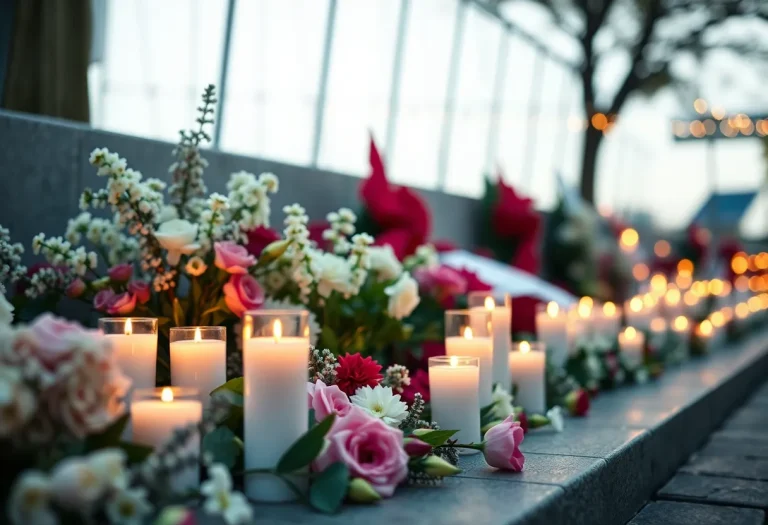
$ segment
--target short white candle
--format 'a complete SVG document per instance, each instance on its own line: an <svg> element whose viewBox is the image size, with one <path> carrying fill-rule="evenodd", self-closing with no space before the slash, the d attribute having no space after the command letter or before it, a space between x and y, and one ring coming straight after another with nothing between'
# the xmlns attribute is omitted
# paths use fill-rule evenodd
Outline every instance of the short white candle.
<svg viewBox="0 0 768 525"><path fill-rule="evenodd" d="M243 365L244 383L244 425L245 469L273 468L286 450L302 435L308 430L307 373L309 346L306 311L288 311L278 314L271 310L247 312L244 324ZM247 497L257 501L290 501L296 499L296 495L278 478L265 474L248 474L245 485ZM296 484L302 485L306 480L295 479Z"/></svg>
<svg viewBox="0 0 768 525"><path fill-rule="evenodd" d="M210 392L219 386L226 382L226 329L222 327L186 327L181 328L171 328L170 336L171 381L174 386L193 387L199 390L206 406L210 405Z"/></svg>
<svg viewBox="0 0 768 525"><path fill-rule="evenodd" d="M671 325L672 331L676 334L680 341L681 345L687 348L690 343L690 327L689 322L687 317L681 315L675 318Z"/></svg>
<svg viewBox="0 0 768 525"><path fill-rule="evenodd" d="M568 352L569 356L575 355L578 351L580 342L585 336L585 324L578 313L578 307L574 306L568 311L567 318L567 326L566 326L568 338Z"/></svg>
<svg viewBox="0 0 768 525"><path fill-rule="evenodd" d="M130 408L133 428L133 442L157 448L166 443L172 436L175 429L184 427L200 422L202 418L202 404L197 397L197 392L192 389L163 388L141 389L136 391ZM182 492L196 488L199 484L199 468L196 464L176 474L171 479L171 486L175 491ZM184 455L199 455L200 449L199 433L193 432L182 450Z"/></svg>
<svg viewBox="0 0 768 525"><path fill-rule="evenodd" d="M155 388L157 351L157 320L148 318L101 318L98 325L112 343L116 360L122 372L132 380L132 389Z"/></svg>
<svg viewBox="0 0 768 525"><path fill-rule="evenodd" d="M642 365L644 360L644 345L645 341L644 334L638 331L635 327L629 326L619 334L618 338L620 351L627 366L633 369Z"/></svg>
<svg viewBox="0 0 768 525"><path fill-rule="evenodd" d="M710 320L706 319L696 326L695 332L702 346L702 351L710 351L714 345L714 328Z"/></svg>
<svg viewBox="0 0 768 525"><path fill-rule="evenodd" d="M595 331L596 334L612 341L617 337L620 327L621 312L613 302L605 302L601 308L595 310L594 321L596 326Z"/></svg>
<svg viewBox="0 0 768 525"><path fill-rule="evenodd" d="M554 302L550 302L543 308L539 308L536 315L536 326L537 338L541 341L545 343L549 357L554 364L559 367L564 365L567 360L569 343L567 314L559 308L558 304Z"/></svg>
<svg viewBox="0 0 768 525"><path fill-rule="evenodd" d="M476 443L481 443L480 429L479 390L480 371L478 358L451 356L429 357L429 371L431 415L433 420L439 424L443 430L459 430L452 438L463 444ZM479 451L467 449L460 449L460 454L473 454Z"/></svg>
<svg viewBox="0 0 768 525"><path fill-rule="evenodd" d="M491 329L493 350L491 379L493 384L500 384L507 390L510 386L510 380L508 372L508 355L511 347L512 313L510 298L508 294L494 295L488 295L488 292L469 293L468 302L473 312L491 312ZM476 334L483 333L474 328ZM483 365L481 360L481 377ZM483 395L481 390L481 403ZM474 320L472 326L475 327ZM481 378L481 388L483 387Z"/></svg>
<svg viewBox="0 0 768 525"><path fill-rule="evenodd" d="M523 406L527 413L542 414L546 412L546 383L545 379L546 359L545 345L541 342L528 343L526 340L514 345L509 357L509 364L512 381L516 387L515 404Z"/></svg>
<svg viewBox="0 0 768 525"><path fill-rule="evenodd" d="M446 337L446 354L449 356L463 356L474 357L479 360L479 401L478 410L488 405L492 402L493 378L492 370L493 360L493 345L490 337L475 337L471 327L466 327L462 336L456 336Z"/></svg>
<svg viewBox="0 0 768 525"><path fill-rule="evenodd" d="M635 327L639 330L648 330L650 324L651 316L650 312L641 296L634 296L631 300L626 302L625 309L626 321L628 325Z"/></svg>

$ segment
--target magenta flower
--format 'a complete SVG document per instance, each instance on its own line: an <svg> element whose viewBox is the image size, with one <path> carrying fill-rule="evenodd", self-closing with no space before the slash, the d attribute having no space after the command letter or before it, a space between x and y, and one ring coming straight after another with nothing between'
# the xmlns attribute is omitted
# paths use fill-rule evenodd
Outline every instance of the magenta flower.
<svg viewBox="0 0 768 525"><path fill-rule="evenodd" d="M108 275L110 279L115 282L125 282L129 281L132 276L133 270L132 266L127 263L122 263L114 266L108 269Z"/></svg>
<svg viewBox="0 0 768 525"><path fill-rule="evenodd" d="M98 311L102 312L106 312L108 308L116 294L112 289L107 288L100 291L94 296L93 303L94 308Z"/></svg>
<svg viewBox="0 0 768 525"><path fill-rule="evenodd" d="M126 315L132 313L136 305L136 296L127 292L125 292L120 294L114 295L107 308L107 312L111 315Z"/></svg>
<svg viewBox="0 0 768 525"><path fill-rule="evenodd" d="M133 294L136 298L139 304L144 304L150 300L151 292L149 284L143 281L138 281L134 280L129 283L127 289L129 293Z"/></svg>

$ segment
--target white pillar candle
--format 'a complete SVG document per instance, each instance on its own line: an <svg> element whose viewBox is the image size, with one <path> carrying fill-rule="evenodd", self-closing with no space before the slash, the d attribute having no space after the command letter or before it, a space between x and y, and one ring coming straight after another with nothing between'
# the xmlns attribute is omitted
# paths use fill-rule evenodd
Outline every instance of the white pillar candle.
<svg viewBox="0 0 768 525"><path fill-rule="evenodd" d="M648 330L650 323L650 317L649 312L641 296L635 296L625 304L626 324L633 327L641 331Z"/></svg>
<svg viewBox="0 0 768 525"><path fill-rule="evenodd" d="M247 312L244 322L243 366L244 382L244 425L245 469L273 468L286 450L302 435L308 430L307 373L309 346L306 311L264 311ZM278 478L265 474L248 474L245 484L247 497L257 501L290 501L296 499L296 495ZM302 485L306 480L295 479L296 484Z"/></svg>
<svg viewBox="0 0 768 525"><path fill-rule="evenodd" d="M714 328L710 320L706 319L700 323L696 327L695 331L704 352L707 352L711 350L713 345Z"/></svg>
<svg viewBox="0 0 768 525"><path fill-rule="evenodd" d="M488 405L492 402L493 379L493 344L491 338L486 336L475 337L471 327L466 327L462 335L446 337L446 354L449 356L464 356L477 358L479 362L479 403L478 410ZM506 376L508 377L508 366Z"/></svg>
<svg viewBox="0 0 768 525"><path fill-rule="evenodd" d="M122 372L132 380L132 388L146 389L155 387L157 351L157 319L145 318L101 318L99 322L99 327L112 343L116 360Z"/></svg>
<svg viewBox="0 0 768 525"><path fill-rule="evenodd" d="M577 309L579 307L572 307L567 314L567 320L568 348L569 356L572 356L576 354L581 341L585 336L585 324L579 315Z"/></svg>
<svg viewBox="0 0 768 525"><path fill-rule="evenodd" d="M568 357L569 338L567 314L559 308L558 304L554 302L550 302L544 308L541 304L536 315L536 324L537 338L545 344L549 357L554 364L559 367L564 365Z"/></svg>
<svg viewBox="0 0 768 525"><path fill-rule="evenodd" d="M162 388L140 389L136 391L130 408L133 427L133 442L156 448L166 443L172 436L175 429L198 423L202 420L202 404L195 389ZM199 469L197 463L172 477L171 486L175 492L182 493L199 486ZM200 454L200 442L199 433L193 431L182 450L184 456Z"/></svg>
<svg viewBox="0 0 768 525"><path fill-rule="evenodd" d="M200 391L205 406L209 406L211 391L226 382L226 327L183 327L170 329L171 382L174 386L193 387Z"/></svg>
<svg viewBox="0 0 768 525"><path fill-rule="evenodd" d="M664 318L660 317L656 317L651 321L649 331L649 344L656 348L658 351L666 342L668 325Z"/></svg>
<svg viewBox="0 0 768 525"><path fill-rule="evenodd" d="M493 384L500 384L506 389L510 389L510 380L508 370L508 356L511 346L512 315L511 300L509 294L486 292L473 292L468 295L468 305L472 313L472 320L471 325L476 336L483 333L479 325L485 323L487 318L484 313L490 312L490 320L491 326L489 332L492 338L493 350L491 379ZM481 360L481 376L483 366Z"/></svg>
<svg viewBox="0 0 768 525"><path fill-rule="evenodd" d="M531 343L524 341L514 345L509 357L509 364L512 381L516 387L515 404L523 406L527 413L533 413L542 414L546 412L546 383L545 379L546 359L545 345L541 342L535 342Z"/></svg>
<svg viewBox="0 0 768 525"><path fill-rule="evenodd" d="M619 334L618 338L620 351L627 366L633 369L640 367L644 361L644 347L645 339L644 334L634 327L630 326Z"/></svg>
<svg viewBox="0 0 768 525"><path fill-rule="evenodd" d="M620 329L621 317L621 310L612 302L607 302L602 305L601 314L602 325L601 328L601 335L609 340L614 341L618 334Z"/></svg>
<svg viewBox="0 0 768 525"><path fill-rule="evenodd" d="M453 356L439 356L429 358L429 371L431 415L432 419L438 423L443 430L459 430L452 438L463 444L476 443L481 443L480 429L479 392L480 370L478 358ZM460 449L460 454L473 454L479 451L467 449Z"/></svg>

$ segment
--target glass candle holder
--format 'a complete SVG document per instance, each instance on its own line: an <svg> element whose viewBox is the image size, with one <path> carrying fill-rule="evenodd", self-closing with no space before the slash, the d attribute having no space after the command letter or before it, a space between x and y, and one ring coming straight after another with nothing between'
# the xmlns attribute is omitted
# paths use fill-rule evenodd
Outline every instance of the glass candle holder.
<svg viewBox="0 0 768 525"><path fill-rule="evenodd" d="M126 317L116 317L114 318L101 318L98 322L99 329L112 343L116 360L122 371L126 375L132 380L132 388L155 388L158 335L158 320L154 318Z"/></svg>
<svg viewBox="0 0 768 525"><path fill-rule="evenodd" d="M491 312L484 309L454 310L447 310L445 314L446 354L450 356L465 356L474 357L479 360L479 399L478 410L491 403L493 386L493 361L494 349L493 342L490 336L492 325ZM509 383L508 378L504 384Z"/></svg>
<svg viewBox="0 0 768 525"><path fill-rule="evenodd" d="M199 398L199 390L192 388L163 387L147 389L135 389L131 406L131 420L133 427L133 442L157 448L168 442L173 436L174 430L199 423L202 419L203 406ZM174 472L170 479L174 491L184 492L199 486L199 471L198 464L194 463L181 471ZM198 457L200 452L200 438L198 432L191 432L190 436L181 450L181 454L186 457Z"/></svg>
<svg viewBox="0 0 768 525"><path fill-rule="evenodd" d="M216 388L226 382L226 327L210 326L208 327L175 327L170 329L171 383L175 386L196 388L200 391L203 402L206 407L210 405L210 393Z"/></svg>
<svg viewBox="0 0 768 525"><path fill-rule="evenodd" d="M492 384L500 383L504 388L510 388L510 381L507 364L508 356L511 346L512 322L512 305L510 295L506 293L485 291L487 292L469 292L468 297L468 307L474 312L491 312L491 334L493 347L492 368Z"/></svg>
<svg viewBox="0 0 768 525"><path fill-rule="evenodd" d="M245 469L273 468L290 445L308 430L307 405L307 371L309 355L309 335L308 312L304 310L257 310L245 312L243 335L244 425ZM268 502L290 501L296 499L295 493L281 480L268 474L248 474L245 481L246 494L253 500ZM293 482L300 486L306 485L306 477L296 477Z"/></svg>
<svg viewBox="0 0 768 525"><path fill-rule="evenodd" d="M546 385L545 381L546 359L546 346L542 341L534 342L522 341L518 343L513 343L512 350L509 356L509 368L513 384L517 387L515 400L517 404L523 406L527 413L542 414L546 412Z"/></svg>
<svg viewBox="0 0 768 525"><path fill-rule="evenodd" d="M452 437L462 444L477 443L481 442L480 429L481 425L479 403L480 362L477 357L459 356L435 356L428 359L432 417L442 429L459 431ZM460 454L475 454L477 450L460 449Z"/></svg>
<svg viewBox="0 0 768 525"><path fill-rule="evenodd" d="M643 333L634 327L630 326L624 329L618 336L618 341L621 354L625 362L630 369L635 369L642 365L644 360L644 353L645 337Z"/></svg>
<svg viewBox="0 0 768 525"><path fill-rule="evenodd" d="M541 303L536 306L536 331L538 339L544 343L549 353L549 358L558 366L564 365L567 360L568 354L568 316L566 311L560 308L556 302L550 302L546 304ZM507 361L506 366L509 366Z"/></svg>

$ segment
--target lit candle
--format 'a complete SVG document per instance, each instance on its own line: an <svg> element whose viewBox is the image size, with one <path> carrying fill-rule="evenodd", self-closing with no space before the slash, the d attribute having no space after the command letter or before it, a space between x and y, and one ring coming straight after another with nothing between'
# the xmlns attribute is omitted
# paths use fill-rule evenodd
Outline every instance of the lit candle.
<svg viewBox="0 0 768 525"><path fill-rule="evenodd" d="M621 353L627 366L632 369L640 367L644 361L644 344L645 342L644 333L637 331L634 327L630 326L619 334L618 339Z"/></svg>
<svg viewBox="0 0 768 525"><path fill-rule="evenodd" d="M162 388L139 389L134 392L134 398L130 408L133 427L133 442L155 448L163 445L171 438L175 429L189 426L200 422L202 418L202 406L196 390L189 388L177 388L166 387ZM195 463L179 473L175 473L171 479L171 485L175 492L184 492L199 486L199 465ZM200 451L200 442L199 433L192 432L181 452L184 457L198 456Z"/></svg>
<svg viewBox="0 0 768 525"><path fill-rule="evenodd" d="M648 330L650 323L651 316L644 302L643 297L639 296L635 296L626 303L624 311L625 311L626 321L628 325L635 327L639 330Z"/></svg>
<svg viewBox="0 0 768 525"><path fill-rule="evenodd" d="M567 314L560 309L557 303L553 302L549 302L546 306L542 305L538 305L536 317L536 324L537 338L541 341L545 343L550 358L555 365L559 367L564 365L568 357L568 325Z"/></svg>
<svg viewBox="0 0 768 525"><path fill-rule="evenodd" d="M245 312L244 320L243 368L244 386L244 425L245 469L273 468L286 450L302 435L308 430L307 377L309 350L308 312L303 310L265 310ZM288 501L296 499L295 493L289 489L283 481L267 474L249 474L246 478L245 485L247 497L257 501ZM306 479L295 478L293 482L302 487Z"/></svg>
<svg viewBox="0 0 768 525"><path fill-rule="evenodd" d="M157 318L100 318L99 323L99 328L111 341L117 362L122 372L132 380L132 388L155 388L156 363L157 355Z"/></svg>
<svg viewBox="0 0 768 525"><path fill-rule="evenodd" d="M226 327L179 327L170 329L171 382L174 386L193 387L201 391L206 407L210 402L210 392L219 386L226 382Z"/></svg>
<svg viewBox="0 0 768 525"><path fill-rule="evenodd" d="M491 322L491 313L486 310L479 312L475 310L446 310L445 315L446 345L446 355L451 356L464 356L477 358L479 363L479 401L478 410L492 403L493 379L493 344L489 334L489 326ZM507 369L507 380L503 385L508 388L509 380L509 374Z"/></svg>
<svg viewBox="0 0 768 525"><path fill-rule="evenodd" d="M621 315L619 310L613 302L607 302L600 308L594 310L593 315L594 333L602 337L611 340L615 340L619 330L620 320Z"/></svg>
<svg viewBox="0 0 768 525"><path fill-rule="evenodd" d="M697 325L695 330L696 334L699 339L702 346L703 351L708 351L711 349L714 329L712 324L710 320L706 319Z"/></svg>
<svg viewBox="0 0 768 525"><path fill-rule="evenodd" d="M672 319L681 314L682 312L682 306L681 302L682 296L678 288L670 288L666 293L664 297L664 310L668 319Z"/></svg>
<svg viewBox="0 0 768 525"><path fill-rule="evenodd" d="M474 357L446 356L429 357L429 372L431 415L433 420L439 424L441 429L459 431L452 438L463 444L480 443L480 422L479 399L480 363L478 359ZM460 454L473 454L479 451L467 449L460 449Z"/></svg>
<svg viewBox="0 0 768 525"><path fill-rule="evenodd" d="M652 320L650 324L650 333L649 331L650 344L657 348L657 349L661 347L665 344L667 337L667 323L663 318L657 317Z"/></svg>
<svg viewBox="0 0 768 525"><path fill-rule="evenodd" d="M567 318L567 326L566 328L568 336L568 348L569 356L576 355L581 339L585 336L584 322L579 315L578 310L578 306L574 306L568 311Z"/></svg>
<svg viewBox="0 0 768 525"><path fill-rule="evenodd" d="M531 342L523 341L514 345L509 357L509 366L513 384L517 387L515 399L515 404L523 406L527 413L542 414L546 412L546 385L545 378L546 358L545 345L541 342Z"/></svg>
<svg viewBox="0 0 768 525"><path fill-rule="evenodd" d="M512 313L510 296L506 294L489 295L485 292L476 292L468 294L468 304L473 312L489 311L491 315L491 327L493 350L491 379L493 384L499 383L508 390L510 386L510 380L508 372L508 355L511 347ZM475 330L475 335L480 335L479 331ZM476 325L473 317L473 327ZM481 360L481 375L483 365ZM481 398L484 396L481 391ZM485 318L481 315L481 319Z"/></svg>

